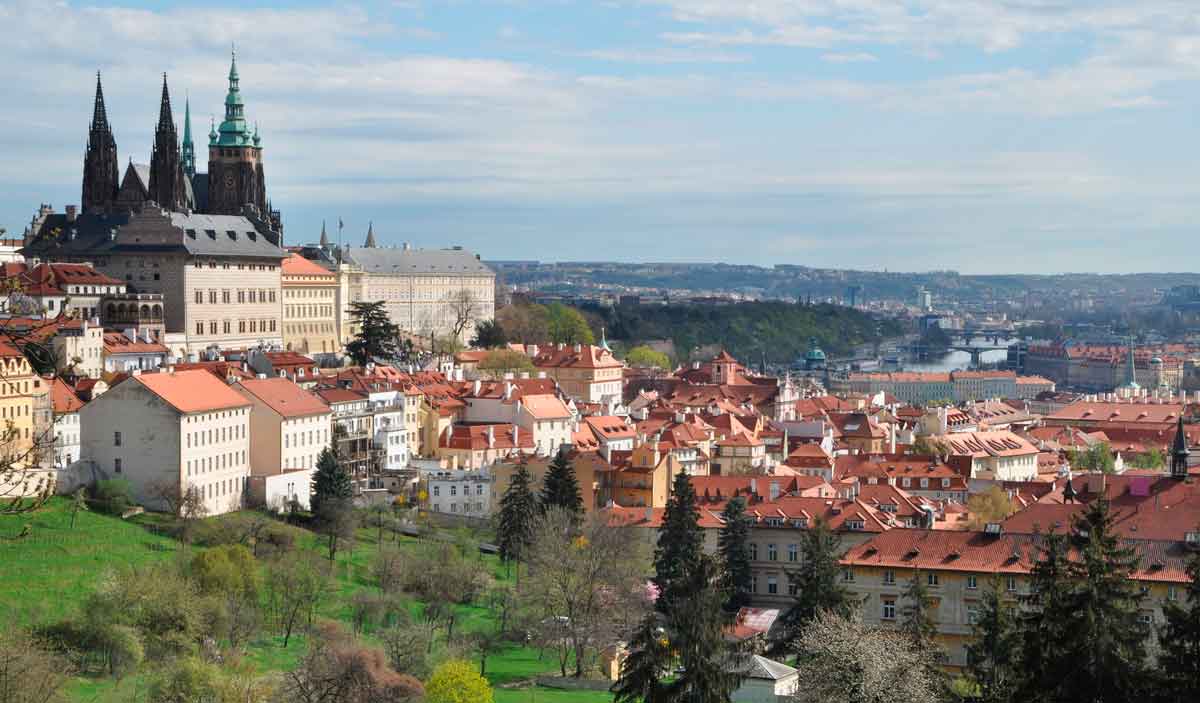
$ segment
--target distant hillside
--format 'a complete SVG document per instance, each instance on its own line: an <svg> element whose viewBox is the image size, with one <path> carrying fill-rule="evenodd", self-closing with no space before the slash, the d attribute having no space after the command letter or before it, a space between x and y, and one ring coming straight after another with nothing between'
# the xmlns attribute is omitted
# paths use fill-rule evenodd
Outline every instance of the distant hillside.
<svg viewBox="0 0 1200 703"><path fill-rule="evenodd" d="M857 345L869 344L905 333L901 324L893 320L878 319L859 310L826 304L808 305L773 302L748 302L739 304L637 305L621 305L611 308L590 305L583 308L589 317L600 320L607 330L608 337L631 345L649 340L670 339L681 356L700 346L718 344L746 363L759 363L765 354L767 363L784 364L793 362L807 351L810 337L815 337L826 352L834 355L850 353Z"/></svg>

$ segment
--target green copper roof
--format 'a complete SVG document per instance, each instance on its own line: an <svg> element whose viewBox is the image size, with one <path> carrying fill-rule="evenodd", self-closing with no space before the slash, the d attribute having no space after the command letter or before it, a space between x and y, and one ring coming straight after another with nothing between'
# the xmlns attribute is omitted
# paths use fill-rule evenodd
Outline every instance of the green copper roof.
<svg viewBox="0 0 1200 703"><path fill-rule="evenodd" d="M220 125L216 139L212 140L210 134L210 144L220 146L246 146L257 145L244 116L244 106L239 87L239 79L236 64L236 54L231 58L231 66L228 77L229 87L225 102L225 118Z"/></svg>

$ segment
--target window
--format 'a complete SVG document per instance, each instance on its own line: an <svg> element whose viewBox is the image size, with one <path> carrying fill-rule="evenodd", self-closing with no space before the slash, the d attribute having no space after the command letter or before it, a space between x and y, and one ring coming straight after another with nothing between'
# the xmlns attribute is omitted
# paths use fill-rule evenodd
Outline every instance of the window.
<svg viewBox="0 0 1200 703"><path fill-rule="evenodd" d="M902 486L906 488L911 487L911 478L906 477L902 479Z"/></svg>
<svg viewBox="0 0 1200 703"><path fill-rule="evenodd" d="M753 593L757 593L758 577L755 573L751 575L750 592Z"/></svg>
<svg viewBox="0 0 1200 703"><path fill-rule="evenodd" d="M977 577L973 575L968 575L966 587L973 590L978 588Z"/></svg>
<svg viewBox="0 0 1200 703"><path fill-rule="evenodd" d="M966 607L967 619L968 624L974 624L978 622L979 616L979 605L976 603L968 603Z"/></svg>
<svg viewBox="0 0 1200 703"><path fill-rule="evenodd" d="M777 561L777 549L775 543L768 543L768 560L773 561Z"/></svg>
<svg viewBox="0 0 1200 703"><path fill-rule="evenodd" d="M758 551L757 544L753 542L749 544L750 560L754 561L758 560Z"/></svg>
<svg viewBox="0 0 1200 703"><path fill-rule="evenodd" d="M457 494L457 486L451 484L450 489L450 495L452 496L456 496Z"/></svg>
<svg viewBox="0 0 1200 703"><path fill-rule="evenodd" d="M796 581L789 579L788 588L788 594L791 596L796 596L798 593L798 584Z"/></svg>
<svg viewBox="0 0 1200 703"><path fill-rule="evenodd" d="M855 580L854 572L848 569L843 571L843 576L842 581L849 583L853 583Z"/></svg>
<svg viewBox="0 0 1200 703"><path fill-rule="evenodd" d="M209 290L209 300L210 304L217 304L217 290Z"/></svg>
<svg viewBox="0 0 1200 703"><path fill-rule="evenodd" d="M120 431L116 431L114 434L114 446L122 446L122 435Z"/></svg>
<svg viewBox="0 0 1200 703"><path fill-rule="evenodd" d="M882 603L881 612L881 619L886 620L896 620L896 602L894 598L883 598L881 602Z"/></svg>
<svg viewBox="0 0 1200 703"><path fill-rule="evenodd" d="M921 478L920 481L920 487L923 488L928 488L929 486L929 480L926 478Z"/></svg>
<svg viewBox="0 0 1200 703"><path fill-rule="evenodd" d="M1176 601L1178 597L1177 587L1173 585L1169 585L1167 591L1167 601Z"/></svg>
<svg viewBox="0 0 1200 703"><path fill-rule="evenodd" d="M883 574L882 583L889 585L894 585L896 581L895 580L895 572L892 570L885 570Z"/></svg>
<svg viewBox="0 0 1200 703"><path fill-rule="evenodd" d="M798 546L794 543L788 545L788 561L793 562L798 561Z"/></svg>
<svg viewBox="0 0 1200 703"><path fill-rule="evenodd" d="M1012 576L1008 576L1006 579L1006 590L1009 592L1014 592L1017 590L1017 586L1016 577Z"/></svg>
<svg viewBox="0 0 1200 703"><path fill-rule="evenodd" d="M114 472L118 474L122 472L122 458L114 458Z"/></svg>
<svg viewBox="0 0 1200 703"><path fill-rule="evenodd" d="M927 575L927 586L940 586L940 581L939 574L935 572L928 572Z"/></svg>
<svg viewBox="0 0 1200 703"><path fill-rule="evenodd" d="M1150 626L1153 622L1153 616L1149 613L1144 612L1139 614L1138 618L1138 622L1144 625Z"/></svg>
<svg viewBox="0 0 1200 703"><path fill-rule="evenodd" d="M433 494L436 498L440 495L440 486L435 485L434 487L433 485Z"/></svg>
<svg viewBox="0 0 1200 703"><path fill-rule="evenodd" d="M209 331L211 335L217 335L217 321L210 321L209 326Z"/></svg>
<svg viewBox="0 0 1200 703"><path fill-rule="evenodd" d="M199 290L195 290L195 304L203 304L203 291Z"/></svg>
<svg viewBox="0 0 1200 703"><path fill-rule="evenodd" d="M204 327L203 322L197 322L196 325L196 334L199 335L203 335L203 331Z"/></svg>
<svg viewBox="0 0 1200 703"><path fill-rule="evenodd" d="M777 578L773 576L769 576L767 579L767 590L768 594L778 594L778 583Z"/></svg>

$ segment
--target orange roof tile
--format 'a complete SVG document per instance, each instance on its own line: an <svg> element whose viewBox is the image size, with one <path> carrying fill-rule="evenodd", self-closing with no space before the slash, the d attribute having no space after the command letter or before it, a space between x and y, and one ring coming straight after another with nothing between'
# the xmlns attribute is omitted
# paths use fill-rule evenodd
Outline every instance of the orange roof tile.
<svg viewBox="0 0 1200 703"><path fill-rule="evenodd" d="M250 405L249 400L207 371L203 370L188 370L171 373L145 373L130 378L145 387L181 413L196 413L244 407Z"/></svg>
<svg viewBox="0 0 1200 703"><path fill-rule="evenodd" d="M237 385L251 395L258 399L282 417L304 417L330 413L330 407L320 397L301 388L289 379L276 377L275 378L244 380Z"/></svg>

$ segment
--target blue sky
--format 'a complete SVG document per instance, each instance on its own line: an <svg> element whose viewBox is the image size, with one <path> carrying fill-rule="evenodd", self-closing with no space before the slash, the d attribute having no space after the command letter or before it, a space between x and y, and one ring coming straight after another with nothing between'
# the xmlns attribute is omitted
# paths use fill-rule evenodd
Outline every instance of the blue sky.
<svg viewBox="0 0 1200 703"><path fill-rule="evenodd" d="M236 42L248 117L262 125L269 195L283 214L289 242L315 241L322 222L346 221L345 240L360 243L371 220L382 243L433 247L460 244L491 258L713 261L902 270L957 269L964 272L1171 271L1200 269L1195 250L1200 199L1199 159L1200 5L1192 0L405 0L357 3L101 3L0 1L0 71L7 99L0 115L0 225L18 234L41 202L77 203L95 69L101 69L121 160L148 161L162 72L167 71L179 121L185 94L191 98L194 129L202 136L222 106L230 42Z"/></svg>

